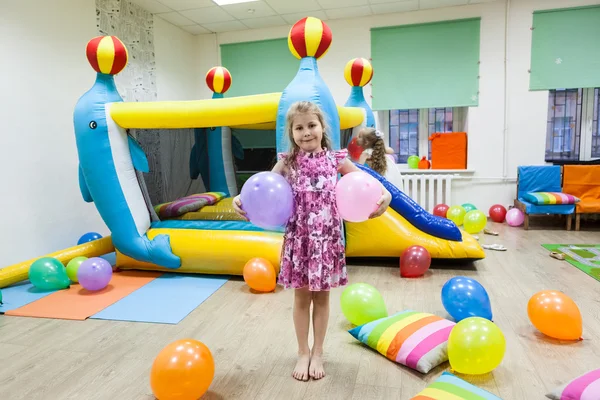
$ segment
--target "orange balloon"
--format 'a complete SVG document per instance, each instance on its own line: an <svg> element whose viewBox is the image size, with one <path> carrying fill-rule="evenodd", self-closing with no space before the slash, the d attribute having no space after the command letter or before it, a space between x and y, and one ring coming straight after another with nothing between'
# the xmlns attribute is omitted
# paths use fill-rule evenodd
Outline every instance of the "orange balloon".
<svg viewBox="0 0 600 400"><path fill-rule="evenodd" d="M214 377L214 362L211 352L202 342L192 339L183 339L173 342L162 349L155 359L151 369L150 384L155 397L160 400L179 400L198 399L206 393Z"/></svg>
<svg viewBox="0 0 600 400"><path fill-rule="evenodd" d="M528 315L530 320L535 327L543 333L554 338L564 340L576 340L581 339L582 331L582 317L579 309L575 302L567 295L558 291L545 290L537 293L531 297L528 303Z"/></svg>
<svg viewBox="0 0 600 400"><path fill-rule="evenodd" d="M276 274L273 265L267 260L263 258L253 258L246 263L243 270L243 277L248 286L253 289L260 292L270 292L274 290L276 286Z"/></svg>

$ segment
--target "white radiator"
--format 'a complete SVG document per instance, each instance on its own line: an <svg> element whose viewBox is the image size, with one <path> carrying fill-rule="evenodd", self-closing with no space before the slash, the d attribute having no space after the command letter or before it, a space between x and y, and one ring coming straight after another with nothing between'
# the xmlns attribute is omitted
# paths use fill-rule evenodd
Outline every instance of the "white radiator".
<svg viewBox="0 0 600 400"><path fill-rule="evenodd" d="M451 195L452 193L452 183L453 175L410 174L402 174L403 192L410 197L427 211L432 213L435 205L442 203L452 205Z"/></svg>

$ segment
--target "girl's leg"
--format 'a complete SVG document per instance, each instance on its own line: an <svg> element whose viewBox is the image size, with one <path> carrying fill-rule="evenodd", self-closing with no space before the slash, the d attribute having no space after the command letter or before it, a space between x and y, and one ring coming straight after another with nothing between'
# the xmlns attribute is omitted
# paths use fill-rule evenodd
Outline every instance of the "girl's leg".
<svg viewBox="0 0 600 400"><path fill-rule="evenodd" d="M329 320L329 291L323 291L321 292L313 292L312 296L313 304L313 319L314 341L312 350L309 374L314 379L322 379L325 375L322 358L323 354L323 347Z"/></svg>
<svg viewBox="0 0 600 400"><path fill-rule="evenodd" d="M292 374L294 378L298 380L307 381L309 377L310 353L310 349L308 343L308 339L310 319L310 306L312 298L311 293L306 287L301 289L295 289L295 294L293 316L298 345L298 361Z"/></svg>

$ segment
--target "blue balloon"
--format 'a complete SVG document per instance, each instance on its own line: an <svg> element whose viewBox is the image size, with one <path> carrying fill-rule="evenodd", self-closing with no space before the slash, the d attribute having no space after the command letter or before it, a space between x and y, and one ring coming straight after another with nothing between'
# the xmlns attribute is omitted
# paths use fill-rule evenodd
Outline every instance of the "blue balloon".
<svg viewBox="0 0 600 400"><path fill-rule="evenodd" d="M81 244L89 242L102 238L102 237L103 236L98 233L94 232L89 232L80 237L80 238L77 243L77 245L81 245Z"/></svg>
<svg viewBox="0 0 600 400"><path fill-rule="evenodd" d="M446 282L442 288L441 295L443 305L447 312L458 322L466 318L473 317L480 317L492 321L492 311L489 297L484 287L478 281L462 276L452 278Z"/></svg>

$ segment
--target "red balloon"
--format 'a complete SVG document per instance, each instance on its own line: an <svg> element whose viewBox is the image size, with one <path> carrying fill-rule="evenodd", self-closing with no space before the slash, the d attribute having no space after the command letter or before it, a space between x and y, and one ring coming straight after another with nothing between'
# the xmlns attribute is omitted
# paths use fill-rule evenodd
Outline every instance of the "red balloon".
<svg viewBox="0 0 600 400"><path fill-rule="evenodd" d="M499 204L494 204L496 205L491 206L489 210L489 215L492 220L499 223L503 222L507 213L507 211L505 207Z"/></svg>
<svg viewBox="0 0 600 400"><path fill-rule="evenodd" d="M418 277L424 275L431 265L431 257L428 251L423 246L415 245L407 248L402 254L400 261L400 273L402 277Z"/></svg>
<svg viewBox="0 0 600 400"><path fill-rule="evenodd" d="M362 147L357 144L357 137L354 137L350 142L347 148L350 156L354 161L357 161L364 150Z"/></svg>
<svg viewBox="0 0 600 400"><path fill-rule="evenodd" d="M449 206L445 204L439 204L435 206L433 210L433 215L434 215L446 218L446 215L449 208Z"/></svg>

